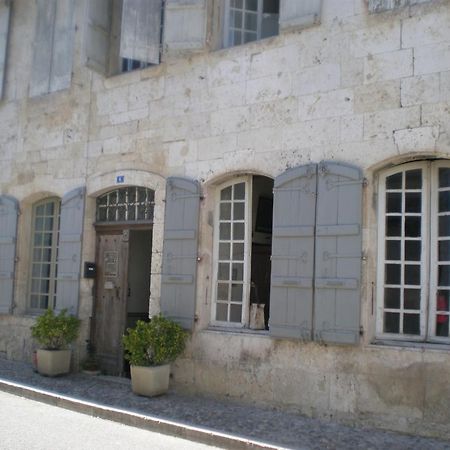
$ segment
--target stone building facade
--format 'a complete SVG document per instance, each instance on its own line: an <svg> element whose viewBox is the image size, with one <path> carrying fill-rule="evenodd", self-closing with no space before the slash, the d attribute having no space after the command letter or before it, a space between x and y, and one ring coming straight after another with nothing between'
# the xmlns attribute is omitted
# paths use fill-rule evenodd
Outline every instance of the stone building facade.
<svg viewBox="0 0 450 450"><path fill-rule="evenodd" d="M67 309L82 318L82 334L77 344L75 364L85 356L85 340L93 341L104 370L115 374L124 371L120 337L127 325L161 311L193 330L186 353L173 366L173 382L177 389L285 408L316 416L450 438L450 359L449 303L450 295L450 7L449 1L389 0L171 0L148 2L133 0L1 0L0 5L0 67L2 86L0 121L0 356L29 361L33 347L29 327L45 308Z"/></svg>

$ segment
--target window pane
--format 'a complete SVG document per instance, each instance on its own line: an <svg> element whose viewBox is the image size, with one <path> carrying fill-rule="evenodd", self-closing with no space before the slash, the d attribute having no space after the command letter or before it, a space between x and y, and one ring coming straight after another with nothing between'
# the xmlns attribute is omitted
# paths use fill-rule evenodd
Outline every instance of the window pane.
<svg viewBox="0 0 450 450"><path fill-rule="evenodd" d="M420 310L420 289L405 289L404 292L404 309L411 310Z"/></svg>
<svg viewBox="0 0 450 450"><path fill-rule="evenodd" d="M239 305L234 304L230 305L230 322L239 323L241 322L242 310L242 306L240 305Z"/></svg>
<svg viewBox="0 0 450 450"><path fill-rule="evenodd" d="M44 233L43 236L43 245L46 246L51 246L52 244L52 233Z"/></svg>
<svg viewBox="0 0 450 450"><path fill-rule="evenodd" d="M221 280L229 280L230 275L229 272L230 264L228 263L219 263L218 268L218 279Z"/></svg>
<svg viewBox="0 0 450 450"><path fill-rule="evenodd" d="M237 244L233 244L233 260L244 260L244 245L243 243L239 243Z"/></svg>
<svg viewBox="0 0 450 450"><path fill-rule="evenodd" d="M399 285L401 282L401 266L398 264L386 264L385 269L385 282L386 284L390 284Z"/></svg>
<svg viewBox="0 0 450 450"><path fill-rule="evenodd" d="M412 170L406 171L406 175L405 184L406 189L421 189L422 187L422 170L420 169L415 169L417 170Z"/></svg>
<svg viewBox="0 0 450 450"><path fill-rule="evenodd" d="M36 216L44 216L45 214L45 206L47 205L43 204L45 205L40 205L36 207Z"/></svg>
<svg viewBox="0 0 450 450"><path fill-rule="evenodd" d="M398 212L396 213L401 213L402 211L402 195L401 193L397 193L387 192L386 195L386 212L391 213Z"/></svg>
<svg viewBox="0 0 450 450"><path fill-rule="evenodd" d="M230 220L231 218L231 203L221 203L220 206L220 215L219 213L220 220Z"/></svg>
<svg viewBox="0 0 450 450"><path fill-rule="evenodd" d="M448 316L449 308L449 295L450 291L444 291L442 290L438 292L436 306L437 313L436 316L436 336L443 337L449 337L449 314Z"/></svg>
<svg viewBox="0 0 450 450"><path fill-rule="evenodd" d="M252 42L257 40L257 34L252 32L245 32L244 37L244 43Z"/></svg>
<svg viewBox="0 0 450 450"><path fill-rule="evenodd" d="M231 192L232 188L231 186L226 188L221 191L221 200L231 200Z"/></svg>
<svg viewBox="0 0 450 450"><path fill-rule="evenodd" d="M384 332L387 333L399 333L400 329L399 325L400 325L400 313L385 312L384 317Z"/></svg>
<svg viewBox="0 0 450 450"><path fill-rule="evenodd" d="M238 45L242 43L242 36L241 31L236 31L232 32L232 38L233 44Z"/></svg>
<svg viewBox="0 0 450 450"><path fill-rule="evenodd" d="M233 284L231 290L231 301L236 302L242 302L243 300L243 285L241 284Z"/></svg>
<svg viewBox="0 0 450 450"><path fill-rule="evenodd" d="M230 249L231 245L228 243L220 243L219 246L219 259L222 260L229 260L231 255L230 254Z"/></svg>
<svg viewBox="0 0 450 450"><path fill-rule="evenodd" d="M53 229L53 217L49 217L45 219L45 230L50 231L54 230Z"/></svg>
<svg viewBox="0 0 450 450"><path fill-rule="evenodd" d="M43 234L41 233L35 233L34 238L34 246L41 246L42 244Z"/></svg>
<svg viewBox="0 0 450 450"><path fill-rule="evenodd" d="M243 271L244 265L241 263L233 263L232 266L232 280L241 281L243 281Z"/></svg>
<svg viewBox="0 0 450 450"><path fill-rule="evenodd" d="M41 269L41 277L45 278L49 278L50 276L50 264L42 264Z"/></svg>
<svg viewBox="0 0 450 450"><path fill-rule="evenodd" d="M400 260L401 258L401 241L397 240L388 240L390 241L386 241L386 259L389 260Z"/></svg>
<svg viewBox="0 0 450 450"><path fill-rule="evenodd" d="M252 11L257 11L258 7L258 0L246 0L246 9Z"/></svg>
<svg viewBox="0 0 450 450"><path fill-rule="evenodd" d="M278 14L279 12L279 0L264 0L263 5L263 12L265 13Z"/></svg>
<svg viewBox="0 0 450 450"><path fill-rule="evenodd" d="M450 168L440 168L439 171L439 187L450 187Z"/></svg>
<svg viewBox="0 0 450 450"><path fill-rule="evenodd" d="M450 291L444 290L439 290L438 293L437 297L436 310L442 312L449 312L450 296Z"/></svg>
<svg viewBox="0 0 450 450"><path fill-rule="evenodd" d="M241 202L234 204L234 212L233 219L236 220L244 220L245 216L245 203Z"/></svg>
<svg viewBox="0 0 450 450"><path fill-rule="evenodd" d="M450 286L450 266L444 265L439 265L438 270L438 285L441 286Z"/></svg>
<svg viewBox="0 0 450 450"><path fill-rule="evenodd" d="M40 275L40 264L33 264L32 269L32 277L39 277ZM32 290L35 291L35 288L34 290L32 286Z"/></svg>
<svg viewBox="0 0 450 450"><path fill-rule="evenodd" d="M420 213L422 208L421 207L421 200L422 194L417 192L407 193L409 192L405 193L405 212L416 213Z"/></svg>
<svg viewBox="0 0 450 450"><path fill-rule="evenodd" d="M439 261L450 261L450 241L439 241L438 245L439 253Z"/></svg>
<svg viewBox="0 0 450 450"><path fill-rule="evenodd" d="M419 241L405 240L405 260L408 261L420 261L421 259L421 241Z"/></svg>
<svg viewBox="0 0 450 450"><path fill-rule="evenodd" d="M386 219L386 235L389 236L401 236L401 225L402 221L401 217L397 216L387 216Z"/></svg>
<svg viewBox="0 0 450 450"><path fill-rule="evenodd" d="M384 299L385 303L385 308L394 309L399 309L400 307L400 288L385 288L385 295Z"/></svg>
<svg viewBox="0 0 450 450"><path fill-rule="evenodd" d="M231 224L229 223L220 223L219 228L219 236L220 240L230 240L231 238Z"/></svg>
<svg viewBox="0 0 450 450"><path fill-rule="evenodd" d="M55 205L54 202L51 201L46 204L46 210L45 214L48 216L53 216L54 212Z"/></svg>
<svg viewBox="0 0 450 450"><path fill-rule="evenodd" d="M419 265L405 265L404 268L404 275L405 281L404 279L405 284L410 285L419 285L421 284L420 279L420 270L421 266Z"/></svg>
<svg viewBox="0 0 450 450"><path fill-rule="evenodd" d="M441 314L436 316L436 336L441 337L448 337L449 335L449 317L450 316Z"/></svg>
<svg viewBox="0 0 450 450"><path fill-rule="evenodd" d="M217 295L217 299L219 300L228 301L228 290L229 286L228 283L218 283Z"/></svg>
<svg viewBox="0 0 450 450"><path fill-rule="evenodd" d="M230 22L232 27L237 28L242 28L242 12L240 11L231 11L230 14Z"/></svg>
<svg viewBox="0 0 450 450"><path fill-rule="evenodd" d="M403 321L403 331L405 334L420 335L420 315L418 314L404 314Z"/></svg>
<svg viewBox="0 0 450 450"><path fill-rule="evenodd" d="M43 231L44 229L44 218L37 217L35 223L35 230L38 231Z"/></svg>
<svg viewBox="0 0 450 450"><path fill-rule="evenodd" d="M234 199L237 200L244 200L245 198L245 183L240 183L235 185L234 186Z"/></svg>
<svg viewBox="0 0 450 450"><path fill-rule="evenodd" d="M449 212L450 210L450 191L442 191L444 192L439 192L439 212Z"/></svg>
<svg viewBox="0 0 450 450"><path fill-rule="evenodd" d="M243 0L231 0L231 7L239 8L242 9L243 7Z"/></svg>
<svg viewBox="0 0 450 450"><path fill-rule="evenodd" d="M216 306L216 320L221 321L227 321L227 316L228 308L226 303L217 303Z"/></svg>
<svg viewBox="0 0 450 450"><path fill-rule="evenodd" d="M407 217L409 216L405 217L405 236L408 237L420 237L421 235L421 217Z"/></svg>
<svg viewBox="0 0 450 450"><path fill-rule="evenodd" d="M450 216L442 216L440 217L439 218L439 236L443 237L444 236L450 236Z"/></svg>
<svg viewBox="0 0 450 450"><path fill-rule="evenodd" d="M246 13L245 16L245 29L251 31L256 31L257 29L257 14L250 13Z"/></svg>
<svg viewBox="0 0 450 450"><path fill-rule="evenodd" d="M233 226L233 239L236 240L244 240L245 232L245 224L243 223L234 223Z"/></svg>
<svg viewBox="0 0 450 450"><path fill-rule="evenodd" d="M403 173L401 172L390 176L386 178L386 188L389 189L401 189L402 187L402 181Z"/></svg>

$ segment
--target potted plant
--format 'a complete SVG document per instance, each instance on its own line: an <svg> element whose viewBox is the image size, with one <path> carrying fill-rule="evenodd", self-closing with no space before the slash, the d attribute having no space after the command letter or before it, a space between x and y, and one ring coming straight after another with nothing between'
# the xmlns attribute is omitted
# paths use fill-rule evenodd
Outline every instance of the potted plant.
<svg viewBox="0 0 450 450"><path fill-rule="evenodd" d="M161 316L154 316L149 323L139 320L134 328L129 328L123 338L123 344L125 352L125 357L130 363L132 386L133 392L139 395L154 396L167 392L169 386L170 364L179 355L184 351L187 334L179 324Z"/></svg>
<svg viewBox="0 0 450 450"><path fill-rule="evenodd" d="M38 372L44 375L53 376L70 372L71 351L67 346L77 338L81 321L78 318L68 315L66 310L62 310L57 316L50 308L43 315L38 317L34 326L31 327L32 335L43 348L37 349L37 368Z"/></svg>

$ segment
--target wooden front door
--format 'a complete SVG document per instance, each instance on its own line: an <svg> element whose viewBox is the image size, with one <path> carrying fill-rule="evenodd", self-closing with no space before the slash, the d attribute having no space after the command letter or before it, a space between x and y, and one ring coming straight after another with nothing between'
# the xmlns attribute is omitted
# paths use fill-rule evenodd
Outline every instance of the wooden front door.
<svg viewBox="0 0 450 450"><path fill-rule="evenodd" d="M95 313L94 344L101 370L112 375L121 375L123 371L123 359L122 336L125 330L128 287L127 277L128 269L129 234L128 230L116 230L97 233L97 248L96 261L97 267Z"/></svg>

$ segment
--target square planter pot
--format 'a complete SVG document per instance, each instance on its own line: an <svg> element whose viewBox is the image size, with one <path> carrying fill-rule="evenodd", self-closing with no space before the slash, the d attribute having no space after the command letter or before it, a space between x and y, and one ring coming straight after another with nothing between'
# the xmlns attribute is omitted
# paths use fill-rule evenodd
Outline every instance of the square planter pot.
<svg viewBox="0 0 450 450"><path fill-rule="evenodd" d="M50 376L54 376L69 373L70 371L71 354L71 350L47 350L37 349L37 369L40 374Z"/></svg>
<svg viewBox="0 0 450 450"><path fill-rule="evenodd" d="M170 364L149 367L137 366L131 366L131 372L132 390L135 394L149 397L163 394L168 392L170 372Z"/></svg>

